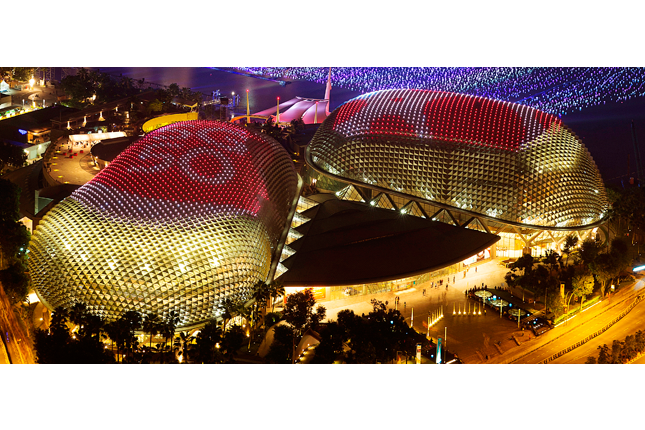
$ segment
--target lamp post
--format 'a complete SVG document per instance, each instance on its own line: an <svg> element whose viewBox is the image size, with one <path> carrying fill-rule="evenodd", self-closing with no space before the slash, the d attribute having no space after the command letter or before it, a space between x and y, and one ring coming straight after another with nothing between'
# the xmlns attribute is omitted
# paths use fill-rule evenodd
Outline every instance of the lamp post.
<svg viewBox="0 0 645 430"><path fill-rule="evenodd" d="M276 121L276 125L278 125L280 120L279 119L279 102L280 98L278 95L277 100L277 110Z"/></svg>
<svg viewBox="0 0 645 430"><path fill-rule="evenodd" d="M247 116L246 121L248 125L250 121L250 115L249 96L249 91L250 90L246 89L246 96L247 112Z"/></svg>
<svg viewBox="0 0 645 430"><path fill-rule="evenodd" d="M443 360L444 365L446 361L447 339L447 326L445 328L444 339L444 343Z"/></svg>
<svg viewBox="0 0 645 430"><path fill-rule="evenodd" d="M315 109L314 124L317 124L317 113L318 105L318 101L316 101L315 104Z"/></svg>

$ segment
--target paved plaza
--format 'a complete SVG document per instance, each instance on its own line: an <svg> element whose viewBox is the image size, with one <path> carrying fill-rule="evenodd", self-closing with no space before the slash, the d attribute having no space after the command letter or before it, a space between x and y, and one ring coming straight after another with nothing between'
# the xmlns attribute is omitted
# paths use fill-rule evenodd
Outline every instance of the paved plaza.
<svg viewBox="0 0 645 430"><path fill-rule="evenodd" d="M59 183L67 183L77 185L82 185L86 183L90 180L100 171L98 167L94 166L92 160L90 153L91 147L86 144L74 144L65 139L56 142L52 142L52 145L57 145L50 161L51 165L48 169L49 174Z"/></svg>
<svg viewBox="0 0 645 430"><path fill-rule="evenodd" d="M327 308L327 319L335 320L338 312L344 309L351 309L358 315L372 311L371 298L388 302L388 307L393 307L396 295L400 297L398 308L408 322L413 315L413 326L419 333L427 334L427 316L443 307L444 316L430 328L430 335L436 343L437 337L443 337L447 327L447 349L457 354L464 363L485 363L504 352L534 338L530 332L519 329L517 323L499 315L488 308L486 313L481 309L482 314L471 315L476 301L466 299L465 291L476 286L481 287L482 283L490 289L504 285L504 276L509 270L500 264L499 258L478 265L476 273L474 267L470 268L464 279L463 273L454 275L455 283L451 275L450 283L446 289L445 277L443 287L431 288L429 282L407 290L383 293L366 296L356 296L339 300L319 302ZM512 293L521 300L522 294L521 289L512 289ZM535 305L528 303L532 296L527 291L525 298L527 307ZM463 315L464 309L470 309L470 314ZM538 310L543 305L538 303ZM426 296L422 295L426 288ZM457 314L453 316L453 308ZM458 314L460 308L463 314Z"/></svg>

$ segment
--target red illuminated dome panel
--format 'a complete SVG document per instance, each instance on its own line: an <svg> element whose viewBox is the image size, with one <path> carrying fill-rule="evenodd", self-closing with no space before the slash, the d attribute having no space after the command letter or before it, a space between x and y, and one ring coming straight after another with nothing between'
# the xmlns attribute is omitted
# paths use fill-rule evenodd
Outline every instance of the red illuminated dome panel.
<svg viewBox="0 0 645 430"><path fill-rule="evenodd" d="M172 309L180 315L180 327L190 326L217 316L218 303L227 298L237 302L250 299L253 286L258 280L266 280L281 235L287 226L288 215L297 196L298 181L294 166L286 150L274 140L229 123L210 121L189 121L172 124L154 131L134 143L98 175L49 212L42 220L32 237L29 265L34 288L47 307L70 306L77 302L84 302L92 312L113 321L128 309L166 317Z"/></svg>
<svg viewBox="0 0 645 430"><path fill-rule="evenodd" d="M340 106L323 122L309 146L306 155L309 164L315 169L343 180L440 203L460 210L510 222L542 227L577 227L595 223L603 217L608 207L603 183L596 165L582 142L557 117L523 105L468 95L426 90L385 90L363 95Z"/></svg>

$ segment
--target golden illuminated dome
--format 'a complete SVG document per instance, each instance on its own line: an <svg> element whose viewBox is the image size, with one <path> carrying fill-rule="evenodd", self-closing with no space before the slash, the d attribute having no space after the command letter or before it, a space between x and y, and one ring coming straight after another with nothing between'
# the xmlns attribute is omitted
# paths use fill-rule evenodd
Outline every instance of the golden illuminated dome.
<svg viewBox="0 0 645 430"><path fill-rule="evenodd" d="M545 228L577 228L600 222L609 207L599 171L585 146L557 117L527 106L469 95L425 90L384 90L363 95L340 106L321 125L307 149L306 156L308 164L316 170L341 181L421 199L461 211L513 224Z"/></svg>
<svg viewBox="0 0 645 430"><path fill-rule="evenodd" d="M287 152L273 139L225 122L189 121L172 124L150 133L130 146L106 168L47 214L37 228L32 238L29 268L35 290L47 307L70 306L77 302L85 303L90 311L109 320L119 318L124 311L153 312L164 318L172 309L180 315L179 327L193 325L215 316L218 303L225 298L241 301L250 299L252 287L258 280L266 280L280 238L287 225L288 215L297 196L297 174Z"/></svg>

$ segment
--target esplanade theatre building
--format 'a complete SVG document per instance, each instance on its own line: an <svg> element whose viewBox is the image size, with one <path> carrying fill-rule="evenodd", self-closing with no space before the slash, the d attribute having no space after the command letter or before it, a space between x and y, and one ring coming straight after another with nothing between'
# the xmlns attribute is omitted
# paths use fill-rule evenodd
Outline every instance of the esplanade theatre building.
<svg viewBox="0 0 645 430"><path fill-rule="evenodd" d="M441 275L453 273L480 259L490 257L516 258L527 252L539 257L548 249L559 250L566 236L573 233L582 239L592 236L605 240L608 234L602 225L608 206L604 185L597 167L583 143L559 118L527 106L469 95L423 90L384 90L363 95L340 106L321 125L306 150L307 168L303 175L305 183L314 184L318 190L333 191L339 199L359 202L369 207L386 209L399 213L401 217L418 217L443 223L462 229L473 230L497 236L500 240L476 254L463 255L465 261L445 267L435 273ZM406 278L403 283L414 283L419 278ZM422 280L430 279L430 273L422 276Z"/></svg>
<svg viewBox="0 0 645 430"><path fill-rule="evenodd" d="M275 140L226 122L212 121L186 121L168 125L152 132L132 144L104 169L47 213L37 227L30 243L29 267L33 287L41 300L50 310L59 306L70 307L79 302L86 304L89 311L108 320L118 319L125 311L134 310L145 314L155 313L166 320L171 310L179 314L178 328L195 326L217 316L218 304L227 299L236 302L247 302L251 297L255 283L272 277L289 224L292 210L298 199L299 179L288 153Z"/></svg>
<svg viewBox="0 0 645 430"><path fill-rule="evenodd" d="M249 128L220 121L185 121L163 126L131 144L106 167L43 217L31 240L29 265L32 284L41 300L49 309L84 302L90 311L112 321L128 310L157 314L165 319L171 310L180 315L179 328L194 327L216 316L221 301L249 302L256 282L278 280L286 287L313 287L316 297L326 300L404 289L458 273L479 258L516 258L528 251L538 256L548 249L558 249L567 235L607 237L602 225L609 206L599 171L583 143L556 117L530 107L468 95L422 90L386 90L363 95L338 107L322 122L305 151L306 164L299 175L289 154L276 140Z"/></svg>

